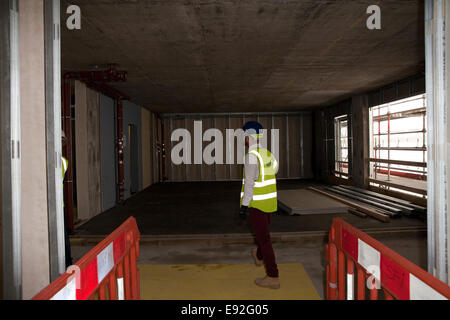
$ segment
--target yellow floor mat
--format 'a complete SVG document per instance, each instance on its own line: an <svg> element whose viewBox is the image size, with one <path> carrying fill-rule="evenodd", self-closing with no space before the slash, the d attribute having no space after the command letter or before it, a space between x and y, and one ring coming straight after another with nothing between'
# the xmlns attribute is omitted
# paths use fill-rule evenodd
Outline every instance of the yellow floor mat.
<svg viewBox="0 0 450 320"><path fill-rule="evenodd" d="M255 278L265 276L264 268L251 265L139 265L140 279L141 299L146 300L316 300L321 299L315 288L301 264L278 264L281 286L279 290L266 289L257 287L254 283Z"/></svg>

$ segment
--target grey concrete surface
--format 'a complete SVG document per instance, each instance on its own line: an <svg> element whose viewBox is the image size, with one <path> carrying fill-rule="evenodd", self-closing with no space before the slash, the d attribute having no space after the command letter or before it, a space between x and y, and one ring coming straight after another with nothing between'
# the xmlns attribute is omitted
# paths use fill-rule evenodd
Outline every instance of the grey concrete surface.
<svg viewBox="0 0 450 320"><path fill-rule="evenodd" d="M147 107L156 112L272 112L305 109L332 104L360 92L368 91L420 72L424 71L424 0L399 1L395 0L376 1L370 0L306 0L284 1L253 0L247 1L223 0L188 1L182 0L160 1L144 0L136 1L102 0L64 0L61 4L63 25L67 15L65 11L70 3L80 5L82 16L81 30L71 31L62 26L62 61L64 70L91 70L94 65L103 66L109 63L117 63L120 69L128 71L128 82L114 85L131 96L133 102ZM367 7L377 3L381 9L381 30L370 30L366 27Z"/></svg>

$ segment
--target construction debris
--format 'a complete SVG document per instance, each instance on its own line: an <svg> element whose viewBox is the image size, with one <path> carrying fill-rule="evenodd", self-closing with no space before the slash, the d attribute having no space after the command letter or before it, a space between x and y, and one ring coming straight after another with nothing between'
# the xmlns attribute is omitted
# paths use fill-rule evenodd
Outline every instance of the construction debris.
<svg viewBox="0 0 450 320"><path fill-rule="evenodd" d="M330 192L329 192L319 189L313 187L309 187L308 189L319 193L327 196L333 199L348 205L349 206L356 209L361 212L370 216L380 221L385 222L389 222L391 218L387 215L366 205L362 205L355 201L347 199L341 196L336 195Z"/></svg>
<svg viewBox="0 0 450 320"><path fill-rule="evenodd" d="M309 189L328 196L333 199L341 202L350 206L349 212L359 216L366 214L381 221L387 222L391 218L398 218L403 216L422 217L426 212L426 208L417 205L410 202L370 191L350 186L329 186L322 189L312 188Z"/></svg>

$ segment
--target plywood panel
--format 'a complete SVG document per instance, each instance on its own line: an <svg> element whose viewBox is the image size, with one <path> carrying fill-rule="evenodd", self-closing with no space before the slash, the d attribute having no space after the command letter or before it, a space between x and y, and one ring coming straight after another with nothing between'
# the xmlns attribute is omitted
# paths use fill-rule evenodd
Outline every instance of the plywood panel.
<svg viewBox="0 0 450 320"><path fill-rule="evenodd" d="M151 116L150 111L146 110L147 109L142 109L141 118L142 123L141 124L141 131L142 153L142 178L143 188L147 188L151 183L151 131L150 126Z"/></svg>
<svg viewBox="0 0 450 320"><path fill-rule="evenodd" d="M87 89L87 136L88 140L87 145L88 167L88 176L89 182L88 186L89 198L89 216L92 217L100 213L101 213L101 162L100 139L100 131L99 120L100 116L99 111L99 94L91 89Z"/></svg>
<svg viewBox="0 0 450 320"><path fill-rule="evenodd" d="M229 118L227 117L218 117L214 119L216 128L221 131L223 139L223 155L222 160L223 164L216 164L215 167L215 174L216 180L228 180L230 176L230 166L226 164L226 153L225 149L226 145L226 129L228 128L229 124Z"/></svg>

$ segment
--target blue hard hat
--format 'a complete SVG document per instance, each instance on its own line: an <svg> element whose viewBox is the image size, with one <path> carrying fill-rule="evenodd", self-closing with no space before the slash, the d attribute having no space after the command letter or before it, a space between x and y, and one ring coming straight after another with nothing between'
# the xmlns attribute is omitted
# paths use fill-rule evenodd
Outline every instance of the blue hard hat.
<svg viewBox="0 0 450 320"><path fill-rule="evenodd" d="M249 121L251 122L247 122L242 129L245 132L249 132L252 134L262 134L264 129L262 125L258 122L254 121Z"/></svg>

